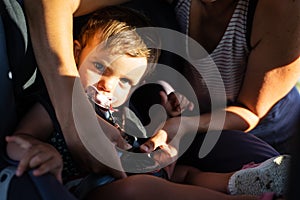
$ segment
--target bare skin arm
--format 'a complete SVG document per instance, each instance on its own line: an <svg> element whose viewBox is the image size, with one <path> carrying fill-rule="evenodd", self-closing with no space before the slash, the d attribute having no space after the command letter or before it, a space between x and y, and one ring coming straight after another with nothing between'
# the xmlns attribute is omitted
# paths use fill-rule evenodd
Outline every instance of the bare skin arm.
<svg viewBox="0 0 300 200"><path fill-rule="evenodd" d="M253 24L253 33L251 39L252 46L254 47L250 55L246 75L243 86L238 99L240 102L247 106L247 108L260 118L261 118L269 111L272 106L287 94L296 83L300 75L300 46L298 45L300 41L300 16L299 12L300 6L300 2L290 0L284 3L278 0L275 1L266 0L262 1L259 1ZM266 9L272 9L274 12L265 12Z"/></svg>
<svg viewBox="0 0 300 200"><path fill-rule="evenodd" d="M237 106L231 106L223 110L214 111L217 117L211 122L211 113L204 114L200 116L190 117L172 118L167 121L159 134L168 134L171 138L178 134L177 128L180 122L183 124L182 134L189 132L207 132L209 125L211 130L220 130L224 129L231 130L241 130L246 132L252 130L257 124L261 118L265 116L268 111L294 87L300 76L300 45L300 16L299 12L300 8L300 2L291 0L284 3L278 0L274 1L266 0L258 1L257 9L254 18L251 39L251 44L253 48L249 56L246 75L239 95L237 101L245 107ZM160 141L158 138L167 138L164 136L157 136L157 139L155 137L148 142L148 146L155 148L167 141ZM225 124L221 123L225 115ZM271 12L265 12L266 9L273 11Z"/></svg>
<svg viewBox="0 0 300 200"><path fill-rule="evenodd" d="M274 1L266 0L258 2L256 12L254 17L252 34L251 39L251 45L253 48L249 56L248 64L244 82L237 101L246 106L244 107L227 107L227 113L232 113L226 117L224 129L231 129L235 128L239 130L248 131L255 127L260 119L265 116L270 109L294 87L300 76L300 46L298 45L300 41L300 17L299 12L300 6L300 2L296 1L288 1L284 3L278 0ZM234 117L238 116L240 120L230 122L227 117ZM237 122L241 122L248 126L239 127ZM272 12L266 12L266 10L271 8Z"/></svg>
<svg viewBox="0 0 300 200"><path fill-rule="evenodd" d="M80 97L84 98L84 93L81 85L74 86L74 81L79 76L74 59L73 50L73 35L72 37L73 15L82 15L102 7L123 2L122 0L68 0L64 1L56 0L41 0L37 1L33 0L25 0L24 3L34 50L38 65L46 84L51 100L53 104L65 138L69 148L72 154L76 160L83 165L85 165L88 169L96 172L103 169L103 165L90 155L80 140L75 125L72 108L72 95L73 89L78 91ZM107 155L110 159L114 160L118 169L122 169L114 150L114 146L110 145L105 153L112 155ZM116 137L117 132L109 129L112 128L104 124L102 128L109 133L113 133L111 137ZM125 173L123 173L112 170L112 173L117 177L126 177ZM85 113L88 116L95 116L91 108ZM88 100L81 101L83 107L88 107ZM83 126L90 127L88 119ZM105 122L99 119L100 124ZM97 130L87 130L92 132Z"/></svg>
<svg viewBox="0 0 300 200"><path fill-rule="evenodd" d="M219 113L226 112L225 122L223 129L232 129L248 131L254 128L262 117L264 117L269 110L294 87L300 76L300 62L299 58L300 54L299 40L300 36L300 21L299 14L300 2L288 1L284 3L277 1L264 0L258 2L257 8L254 18L251 39L251 43L252 49L250 53L247 65L247 69L242 87L239 95L237 101L245 107L235 106L228 107L223 111L214 111ZM199 131L205 132L210 124L210 114L200 115ZM217 122L212 128L219 129ZM265 11L272 8L272 12Z"/></svg>

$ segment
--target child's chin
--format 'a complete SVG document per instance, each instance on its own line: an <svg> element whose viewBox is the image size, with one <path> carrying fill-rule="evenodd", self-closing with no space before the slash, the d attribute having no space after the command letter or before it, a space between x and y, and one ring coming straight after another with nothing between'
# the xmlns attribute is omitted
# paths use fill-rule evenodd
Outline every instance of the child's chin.
<svg viewBox="0 0 300 200"><path fill-rule="evenodd" d="M115 101L111 104L111 107L116 108L116 109L122 106L126 106L125 102L121 102Z"/></svg>

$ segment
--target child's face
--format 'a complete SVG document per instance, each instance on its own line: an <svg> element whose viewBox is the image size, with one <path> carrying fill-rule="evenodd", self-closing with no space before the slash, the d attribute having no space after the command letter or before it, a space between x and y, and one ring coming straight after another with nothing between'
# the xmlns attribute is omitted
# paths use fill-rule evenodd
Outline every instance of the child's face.
<svg viewBox="0 0 300 200"><path fill-rule="evenodd" d="M86 91L89 86L92 86L98 90L96 95L93 97L95 101L100 104L104 103L103 101L107 101L107 99L102 97L104 96L108 98L112 107L117 107L123 104L127 99L132 86L137 85L145 72L147 65L147 57L133 57L126 55L111 56L108 51L101 49L98 41L95 37L93 41L92 39L83 49L79 49L75 41L75 58L79 71L81 81Z"/></svg>

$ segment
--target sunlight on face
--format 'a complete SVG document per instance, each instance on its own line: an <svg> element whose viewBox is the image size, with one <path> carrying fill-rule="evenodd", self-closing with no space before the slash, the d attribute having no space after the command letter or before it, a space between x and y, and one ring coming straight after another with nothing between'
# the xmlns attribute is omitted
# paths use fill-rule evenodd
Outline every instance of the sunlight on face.
<svg viewBox="0 0 300 200"><path fill-rule="evenodd" d="M147 64L147 57L134 57L127 55L110 55L108 51L103 49L98 43L99 42L95 41L89 44L81 50L76 59L79 69L80 78L82 83L86 91L90 85L97 89L97 93L95 102L102 103L105 101L109 100L112 106L113 107L117 107L123 104L127 99L131 88L139 83L139 82L146 70Z"/></svg>

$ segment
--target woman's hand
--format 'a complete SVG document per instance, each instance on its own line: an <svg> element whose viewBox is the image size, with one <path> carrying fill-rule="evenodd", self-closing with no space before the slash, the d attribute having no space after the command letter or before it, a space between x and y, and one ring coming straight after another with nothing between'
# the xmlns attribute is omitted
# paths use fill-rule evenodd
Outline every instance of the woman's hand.
<svg viewBox="0 0 300 200"><path fill-rule="evenodd" d="M21 136L7 136L5 140L9 143L13 143L23 150L23 154L20 159L18 167L16 173L17 176L21 176L26 170L30 169L34 169L32 173L36 176L39 176L49 172L55 176L58 181L62 183L62 179L61 174L63 166L63 162L61 156L55 148L49 144L41 142L31 142L23 137Z"/></svg>

